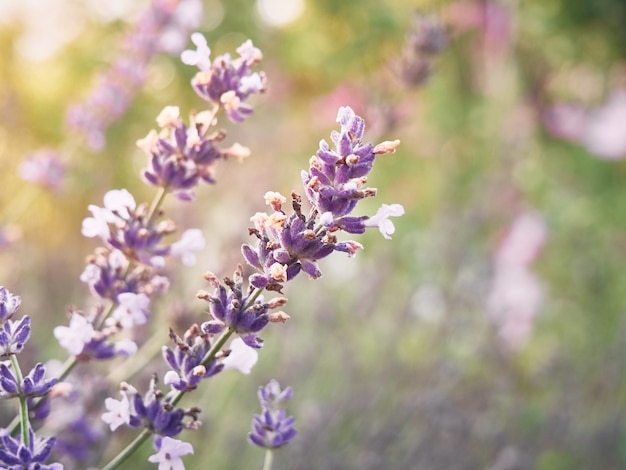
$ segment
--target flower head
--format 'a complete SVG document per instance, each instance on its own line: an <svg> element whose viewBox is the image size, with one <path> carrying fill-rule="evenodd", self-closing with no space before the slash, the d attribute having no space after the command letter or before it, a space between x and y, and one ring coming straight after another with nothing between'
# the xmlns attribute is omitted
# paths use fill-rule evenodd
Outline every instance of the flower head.
<svg viewBox="0 0 626 470"><path fill-rule="evenodd" d="M143 181L151 185L163 188L175 195L180 200L189 201L194 199L193 188L203 181L208 184L215 184L215 167L219 161L239 156L230 148L222 148L218 145L225 137L225 133L212 131L215 121L215 110L192 113L187 124L182 120L177 107L167 106L156 119L161 131L151 130L145 138L137 141L137 146L148 155L147 167L142 172Z"/></svg>
<svg viewBox="0 0 626 470"><path fill-rule="evenodd" d="M195 453L191 444L168 437L164 437L160 442L157 450L158 452L147 459L153 463L158 463L158 470L184 470L184 465L181 459L182 456Z"/></svg>
<svg viewBox="0 0 626 470"><path fill-rule="evenodd" d="M206 364L202 364L204 358L212 346L211 335L195 324L187 330L182 338L170 330L170 337L174 344L173 348L163 346L162 351L163 357L172 370L167 371L163 382L176 390L187 391L195 389L201 380L211 377L221 371L225 367L214 360Z"/></svg>
<svg viewBox="0 0 626 470"><path fill-rule="evenodd" d="M385 141L377 146L362 142L365 128L364 120L349 107L340 107L336 119L342 130L331 132L332 148L324 139L320 143L320 147L316 155L311 158L309 172L302 172L302 179L307 197L312 207L308 215L303 213L300 195L292 193L292 213L288 215L283 208L284 198L277 193L266 193L266 201L274 210L273 214L258 213L251 219L255 226L248 231L258 239L255 245L246 244L241 248L247 263L257 270L249 279L251 286L261 289L281 291L283 283L292 279L302 271L312 278L320 277L321 273L317 262L335 251L344 252L353 257L362 246L353 240L338 242L335 232L341 230L353 234L362 234L367 227L377 227L386 238L396 230L388 217L404 214L404 209L400 204L383 205L374 217L350 215L360 200L376 195L376 188L366 188L367 177L377 156L394 152L400 141Z"/></svg>
<svg viewBox="0 0 626 470"><path fill-rule="evenodd" d="M30 336L30 320L29 316L25 316L18 320L6 320L0 327L0 358L6 358L14 354L20 353L23 349L26 342Z"/></svg>
<svg viewBox="0 0 626 470"><path fill-rule="evenodd" d="M252 300L252 292L251 288L244 292L242 267L239 266L232 279L226 277L223 284L213 278L216 289L213 294L203 291L198 292L197 297L207 300L210 304L209 310L213 321L217 320L226 326L235 330L247 345L254 348L262 347L262 341L257 335L269 322L269 316L270 304L263 301L262 297Z"/></svg>
<svg viewBox="0 0 626 470"><path fill-rule="evenodd" d="M48 464L45 463L51 453L56 440L55 438L37 438L31 429L28 430L29 436L27 445L19 438L13 438L6 430L0 430L0 460L1 468L8 470L21 470L25 469L50 470L63 470L63 465L58 463Z"/></svg>
<svg viewBox="0 0 626 470"><path fill-rule="evenodd" d="M130 426L137 427L142 425L148 428L154 433L156 442L163 437L174 437L185 429L197 427L200 410L197 408L186 409L180 408L174 408L170 402L172 395L165 395L157 386L157 379L154 375L149 388L143 397L133 389L126 384L122 384L128 389L132 405L132 410L129 421Z"/></svg>
<svg viewBox="0 0 626 470"><path fill-rule="evenodd" d="M293 428L294 418L286 416L285 410L280 407L281 403L290 398L292 393L291 388L287 387L285 390L281 390L279 383L273 379L264 387L259 387L258 395L263 410L261 414L254 416L252 424L252 432L248 434L249 441L253 444L263 448L270 449L281 447L288 443L297 435L297 431Z"/></svg>
<svg viewBox="0 0 626 470"><path fill-rule="evenodd" d="M203 246L203 239L196 229L185 233L183 239L174 245L167 245L163 243L163 238L176 230L175 223L167 220L159 221L149 215L149 210L146 204L137 205L132 195L126 189L108 191L104 197L104 208L93 205L88 206L93 216L83 220L82 234L88 237L100 237L105 243L107 248L113 251L118 249L128 260L135 260L145 265L161 268L164 264L164 256L172 254L172 249L188 263L194 259L191 251ZM96 278L94 274L88 272L88 278Z"/></svg>
<svg viewBox="0 0 626 470"><path fill-rule="evenodd" d="M196 33L192 36L192 40L197 47L197 51L186 50L181 57L184 63L197 66L200 70L192 80L192 86L200 97L209 102L222 106L226 112L227 117L234 122L241 122L253 112L253 108L245 102L250 95L265 92L266 80L265 75L261 72L252 72L251 68L262 59L262 53L248 40L237 49L239 57L234 59L228 54L219 55L211 64L208 58L210 51L206 44L206 40Z"/></svg>
<svg viewBox="0 0 626 470"><path fill-rule="evenodd" d="M20 177L26 181L43 186L52 190L57 189L60 185L63 179L65 170L61 162L57 153L51 150L43 150L26 158L20 165L18 169Z"/></svg>
<svg viewBox="0 0 626 470"><path fill-rule="evenodd" d="M49 379L45 378L46 372L46 368L43 364L39 363L19 382L17 377L10 368L0 362L0 398L9 398L19 396L23 396L31 398L45 396L57 382L57 378Z"/></svg>
<svg viewBox="0 0 626 470"><path fill-rule="evenodd" d="M0 285L0 322L10 319L15 312L19 307L21 303L21 298L18 296L11 293L4 287Z"/></svg>

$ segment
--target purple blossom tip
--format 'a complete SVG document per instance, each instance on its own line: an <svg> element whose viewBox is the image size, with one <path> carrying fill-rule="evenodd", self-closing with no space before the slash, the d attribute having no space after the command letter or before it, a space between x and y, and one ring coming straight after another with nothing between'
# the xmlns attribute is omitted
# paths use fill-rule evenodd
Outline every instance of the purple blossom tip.
<svg viewBox="0 0 626 470"><path fill-rule="evenodd" d="M4 322L12 317L19 307L21 303L21 297L13 294L7 290L4 286L0 286L0 322Z"/></svg>
<svg viewBox="0 0 626 470"><path fill-rule="evenodd" d="M297 431L293 428L294 418L286 416L285 410L280 407L282 403L290 398L292 394L292 389L288 387L281 391L279 383L273 379L264 387L260 387L258 395L262 408L262 413L254 416L252 424L252 432L248 434L249 442L262 448L271 449L282 447L288 443L297 435Z"/></svg>

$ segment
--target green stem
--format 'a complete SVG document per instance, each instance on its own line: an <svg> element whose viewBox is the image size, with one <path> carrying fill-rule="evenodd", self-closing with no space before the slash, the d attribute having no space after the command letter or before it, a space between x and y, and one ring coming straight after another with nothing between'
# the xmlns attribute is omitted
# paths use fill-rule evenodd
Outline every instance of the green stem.
<svg viewBox="0 0 626 470"><path fill-rule="evenodd" d="M111 315L115 308L117 304L117 302L112 302L109 306L107 311L103 314L101 319L100 320L96 326L95 324L95 330L100 331L104 325L108 317ZM131 265L129 260L129 265L127 266L126 271L123 276L124 280L126 277L130 271L131 269Z"/></svg>
<svg viewBox="0 0 626 470"><path fill-rule="evenodd" d="M74 355L66 360L62 370L58 377L59 382L63 380L71 371L75 367L78 362ZM6 428L9 433L13 434L21 421L21 417L17 416ZM40 399L35 400L32 406L32 410L38 409L43 401L43 398L38 398Z"/></svg>
<svg viewBox="0 0 626 470"><path fill-rule="evenodd" d="M23 378L21 370L16 356L13 354L11 357L11 363L13 367L17 384L19 396L20 418L21 432L22 444L27 447L30 447L29 436L29 426L28 409L26 397L22 394L21 385Z"/></svg>
<svg viewBox="0 0 626 470"><path fill-rule="evenodd" d="M263 468L262 470L271 470L273 458L273 453L271 449L266 449L265 457L264 461Z"/></svg>
<svg viewBox="0 0 626 470"><path fill-rule="evenodd" d="M151 204L148 214L147 225L154 221L159 209L165 198L167 194L167 189L164 187L160 187Z"/></svg>
<svg viewBox="0 0 626 470"><path fill-rule="evenodd" d="M141 447L146 440L150 437L152 433L148 429L144 429L131 443L110 462L106 466L101 469L104 470L112 470L116 469L128 459L135 451Z"/></svg>
<svg viewBox="0 0 626 470"><path fill-rule="evenodd" d="M256 288L255 292L251 295L248 298L246 303L243 308L245 310L252 306L257 299L263 291L264 290L260 288Z"/></svg>

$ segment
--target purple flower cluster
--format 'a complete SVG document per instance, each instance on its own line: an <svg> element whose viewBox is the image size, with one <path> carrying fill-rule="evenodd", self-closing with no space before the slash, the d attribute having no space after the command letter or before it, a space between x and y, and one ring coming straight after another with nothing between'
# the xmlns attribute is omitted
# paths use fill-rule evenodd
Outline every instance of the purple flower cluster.
<svg viewBox="0 0 626 470"><path fill-rule="evenodd" d="M23 349L26 342L30 336L30 317L25 316L18 320L15 321L7 319L0 325L0 358L5 359L15 354L19 354Z"/></svg>
<svg viewBox="0 0 626 470"><path fill-rule="evenodd" d="M4 287L0 287L0 321L3 322L10 319L20 306L21 302L21 298L18 296L11 293Z"/></svg>
<svg viewBox="0 0 626 470"><path fill-rule="evenodd" d="M286 411L282 407L284 402L288 400L292 394L292 390L290 386L281 391L280 385L276 380L272 379L265 387L259 387L258 396L262 409L262 413L254 416L252 424L252 431L248 435L249 441L253 444L262 448L269 449L273 449L281 447L287 444L297 435L297 431L293 428L294 418L286 416Z"/></svg>
<svg viewBox="0 0 626 470"><path fill-rule="evenodd" d="M25 315L20 321L10 319L22 303L20 297L10 293L6 288L0 286L0 343L1 359L11 359L5 363L0 363L0 399L18 398L20 403L20 416L21 434L19 438L13 438L6 429L0 429L0 468L13 470L32 469L44 469L57 470L63 467L58 464L45 465L55 442L55 439L36 438L28 421L29 413L29 405L33 404L32 398L46 396L56 383L58 379L46 379L46 367L39 362L26 376L23 376L16 355L21 352L30 335L30 318ZM35 417L44 417L48 410L44 407Z"/></svg>
<svg viewBox="0 0 626 470"><path fill-rule="evenodd" d="M184 429L194 429L199 425L198 416L201 411L197 408L185 409L176 407L171 403L176 395L171 393L165 394L157 386L157 377L153 376L148 390L143 397L133 386L123 382L121 386L121 399L106 398L105 403L107 411L102 416L103 421L109 425L112 431L123 425L134 427L142 426L150 430L157 440L165 436L172 437L176 436Z"/></svg>
<svg viewBox="0 0 626 470"><path fill-rule="evenodd" d="M163 238L175 231L175 225L170 221L157 222L148 213L147 204L137 205L132 195L126 189L109 191L104 197L104 207L90 205L89 209L93 216L83 220L82 232L85 237L100 237L108 248L121 251L127 259L148 265L159 267L164 266L164 255L179 255L185 264L192 264L196 261L192 251L204 248L204 239L201 232L196 229L187 230L182 236L180 240L170 245L166 245L162 243Z"/></svg>
<svg viewBox="0 0 626 470"><path fill-rule="evenodd" d="M339 110L337 121L341 126L341 132L333 131L331 138L334 148L322 139L318 153L311 158L309 171L301 173L307 197L312 207L307 217L302 213L300 196L292 194L292 213L287 216L282 206L287 198L277 193L270 192L265 195L266 203L274 209L274 214L258 213L251 219L256 226L249 231L258 239L255 246L244 244L241 250L248 264L258 271L250 277L251 286L261 289L280 291L284 282L291 280L302 270L314 279L322 276L317 261L336 251L345 252L351 257L363 246L353 241L338 242L335 232L339 230L354 234L363 233L367 227L377 227L387 239L394 230L394 225L387 218L404 214L404 210L400 204L383 205L374 217L363 216L355 217L349 215L361 199L376 195L376 189L363 187L377 155L394 152L400 141L384 142L376 146L361 143L365 126L363 119L355 115L351 108L344 107Z"/></svg>
<svg viewBox="0 0 626 470"><path fill-rule="evenodd" d="M45 396L57 382L57 379L45 379L46 369L44 365L39 363L33 368L27 376L20 380L12 370L4 364L0 363L0 398L10 398L22 396L31 398Z"/></svg>
<svg viewBox="0 0 626 470"><path fill-rule="evenodd" d="M49 457L56 440L55 438L36 438L32 430L28 430L29 439L27 443L22 442L21 438L13 438L9 433L4 430L0 429L0 462L3 469L10 470L62 470L63 466L59 463L47 464L45 462Z"/></svg>
<svg viewBox="0 0 626 470"><path fill-rule="evenodd" d="M434 59L448 46L448 33L445 27L439 19L432 15L427 15L418 11L414 15L412 26L406 39L398 69L399 78L409 87L417 87L426 83L432 74L433 64Z"/></svg>
<svg viewBox="0 0 626 470"><path fill-rule="evenodd" d="M102 299L117 301L119 295L125 293L143 293L150 297L167 291L169 284L168 278L157 274L155 267L139 264L131 267L129 261L120 250L101 247L96 249L94 254L87 258L87 264L79 279L87 284L94 295Z"/></svg>
<svg viewBox="0 0 626 470"><path fill-rule="evenodd" d="M134 354L137 350L136 344L131 339L122 339L118 341L113 341L112 337L121 331L121 325L113 325L103 329L100 331L93 327L93 323L80 312L73 312L71 317L69 326L56 326L53 331L55 337L66 351L80 361L88 361L92 359L103 360L112 358L118 355L129 356Z"/></svg>
<svg viewBox="0 0 626 470"><path fill-rule="evenodd" d="M196 46L196 50L185 50L181 56L182 61L188 65L197 66L200 70L192 80L192 85L197 94L203 99L211 103L223 106L227 116L232 122L241 122L253 112L253 107L244 102L253 94L264 93L266 86L266 78L264 72L252 72L251 68L262 60L262 52L249 40L242 44L237 50L240 56L234 59L228 54L217 56L212 63L209 58L211 52L204 37L198 33L193 33L192 40Z"/></svg>
<svg viewBox="0 0 626 470"><path fill-rule="evenodd" d="M170 330L170 337L175 345L174 350L164 345L162 351L164 359L172 369L165 374L164 383L179 391L187 391L194 390L202 379L211 377L218 373L224 368L224 364L218 364L216 359L212 359L208 364L203 364L203 360L212 347L210 328L206 328L206 332L195 324L184 333L184 338L180 338L176 333Z"/></svg>
<svg viewBox="0 0 626 470"><path fill-rule="evenodd" d="M255 291L252 285L244 292L244 279L241 266L234 273L233 279L227 278L221 284L215 276L210 273L205 274L205 277L215 289L214 295L202 290L196 296L209 302L209 313L213 320L203 324L203 329L216 332L225 327L237 333L248 347L261 348L263 341L256 335L270 322L283 321L283 312L270 313L270 310L277 308L285 304L287 299L280 297L274 298L267 302Z"/></svg>
<svg viewBox="0 0 626 470"><path fill-rule="evenodd" d="M58 189L62 182L65 174L65 169L60 159L60 155L56 151L49 149L45 149L28 156L23 160L18 169L19 176L26 181L43 186L48 189L53 190Z"/></svg>
<svg viewBox="0 0 626 470"><path fill-rule="evenodd" d="M200 180L210 184L215 183L214 172L215 164L220 160L230 158L243 158L250 152L244 147L236 144L228 148L221 148L216 144L225 138L224 132L210 132L214 119L214 112L204 111L191 115L189 128L181 119L179 108L174 106L167 106L157 118L157 122L161 128L160 132L153 130L143 139L138 141L138 145L148 156L148 166L143 172L143 179L149 184L163 188L180 199L188 201L193 199L194 195L191 189L198 185Z"/></svg>

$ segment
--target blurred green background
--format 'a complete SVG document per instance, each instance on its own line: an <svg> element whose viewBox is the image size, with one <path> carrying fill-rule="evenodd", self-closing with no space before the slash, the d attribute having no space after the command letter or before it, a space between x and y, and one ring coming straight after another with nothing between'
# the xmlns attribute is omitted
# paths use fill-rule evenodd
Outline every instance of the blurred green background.
<svg viewBox="0 0 626 470"><path fill-rule="evenodd" d="M572 102L589 109L603 105L614 90L626 85L626 5L622 0L434 1L382 0L264 2L205 0L201 25L214 54L232 51L248 37L263 51L269 91L254 100L255 114L241 126L220 122L229 132L228 142L241 142L253 151L243 164L232 162L219 166L216 186L199 188L194 204L166 203L167 213L183 227L202 227L209 243L193 269L170 264L171 290L158 302L155 329L166 340L165 325L175 323L181 332L193 321L204 321L202 302L194 299L206 270L229 276L240 261L239 246L246 241L250 215L264 209L263 193L301 191L299 172L334 127L337 107L348 104L366 119L366 140L401 139L397 154L379 158L368 184L380 192L358 206L361 214L373 214L381 203L402 203L406 210L390 242L374 230L358 239L366 248L353 259L338 255L321 262L323 277L314 282L302 277L287 286L289 324L268 327L258 364L249 377L229 371L208 382L183 403L202 407L203 428L181 435L194 444L195 458L184 458L188 469L260 468L264 453L246 443L250 420L257 410L256 389L273 377L295 389L288 411L295 416L299 437L276 455L275 469L528 469L549 470L626 468L625 384L626 360L626 166L621 159L600 159L580 144L552 136L542 124L543 111L553 103ZM65 324L68 304L83 308L93 302L78 278L97 242L81 237L80 226L90 204L100 204L107 189L126 187L140 200L150 200L155 193L138 178L145 159L134 143L154 127L154 116L166 105L179 105L184 114L204 106L188 84L194 72L175 56L159 53L149 64L146 83L123 117L108 128L106 148L98 153L78 144L63 122L68 105L87 96L96 76L124 49L119 46L147 1L100 2L84 0L50 0L44 15L38 2L0 0L0 163L0 222L14 240L0 252L0 283L23 297L21 312L33 316L32 357L66 358L50 334L54 325ZM531 213L544 222L545 239L531 261L519 269L541 289L530 292L514 279L510 288L518 292L510 309L495 320L489 305L499 278L498 251L518 216ZM427 82L410 85L398 77L417 9L440 20L447 32L447 47L430 59L431 72ZM23 157L44 147L62 150L67 172L63 185L54 193L27 183L16 175ZM525 334L513 341L502 335L503 321L515 321L516 307L526 310ZM107 452L113 453L132 433L116 432ZM149 447L127 468L148 468ZM272 25L271 20L297 6L290 22ZM123 363L103 363L102 373L125 371Z"/></svg>

